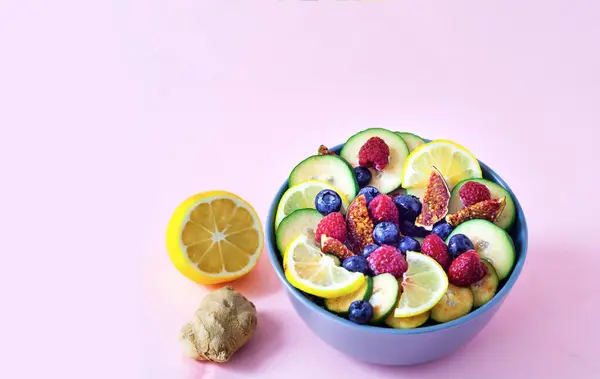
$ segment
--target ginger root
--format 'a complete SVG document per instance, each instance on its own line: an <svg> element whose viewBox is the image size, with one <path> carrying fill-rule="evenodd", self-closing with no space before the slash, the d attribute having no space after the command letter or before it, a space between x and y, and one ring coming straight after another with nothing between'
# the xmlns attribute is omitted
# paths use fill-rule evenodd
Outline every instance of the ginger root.
<svg viewBox="0 0 600 379"><path fill-rule="evenodd" d="M203 298L191 321L184 325L180 332L179 339L182 344L185 354L196 360L206 360L221 363L228 362L236 351L252 338L255 329L257 325L257 313L254 304L248 300L242 295L229 286L227 286L210 293Z"/></svg>

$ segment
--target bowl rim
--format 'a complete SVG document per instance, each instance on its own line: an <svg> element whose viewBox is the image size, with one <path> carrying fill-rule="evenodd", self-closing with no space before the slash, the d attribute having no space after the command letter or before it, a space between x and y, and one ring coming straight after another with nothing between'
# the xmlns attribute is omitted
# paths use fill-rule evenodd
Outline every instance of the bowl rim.
<svg viewBox="0 0 600 379"><path fill-rule="evenodd" d="M495 182L507 190L512 197L518 217L521 221L522 245L517 261L508 279L498 293L487 303L464 316L452 321L435 325L410 329L400 329L388 328L372 325L360 325L332 313L309 300L287 281L282 267L279 262L279 254L275 241L274 219L280 198L288 187L288 179L280 187L269 208L266 224L267 243L269 259L279 280L285 286L287 291L295 297L300 303L334 322L340 323L344 326L370 332L392 335L401 335L429 333L457 327L468 323L503 301L514 285L521 274L526 258L528 247L528 229L524 213L519 201L505 181L490 167L478 159L482 171L487 171L488 175L493 178ZM338 152L344 145L340 144L333 147L329 150Z"/></svg>

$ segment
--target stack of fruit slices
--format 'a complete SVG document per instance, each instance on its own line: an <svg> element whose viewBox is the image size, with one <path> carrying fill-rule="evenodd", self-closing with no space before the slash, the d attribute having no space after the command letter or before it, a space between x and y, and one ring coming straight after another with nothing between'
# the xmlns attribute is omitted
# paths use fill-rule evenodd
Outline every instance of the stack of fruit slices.
<svg viewBox="0 0 600 379"><path fill-rule="evenodd" d="M515 251L508 232L515 219L515 207L509 193L502 187L483 178L479 163L472 153L454 142L443 140L428 142L415 134L395 132L380 128L371 128L358 133L347 140L338 155L321 145L317 154L304 159L292 171L288 180L289 187L280 200L275 219L276 238L287 280L311 299L333 313L357 323L400 328L415 328L431 322L447 322L463 316L491 299L514 265Z"/></svg>

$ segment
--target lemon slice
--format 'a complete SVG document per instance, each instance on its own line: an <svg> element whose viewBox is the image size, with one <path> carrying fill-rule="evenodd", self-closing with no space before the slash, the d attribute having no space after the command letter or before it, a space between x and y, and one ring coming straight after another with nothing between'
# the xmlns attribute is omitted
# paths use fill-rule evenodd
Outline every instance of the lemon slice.
<svg viewBox="0 0 600 379"><path fill-rule="evenodd" d="M359 289L367 278L361 273L351 272L335 264L333 258L322 253L312 238L305 235L301 235L290 244L284 255L284 261L285 275L288 281L295 287L307 293L324 298L334 298L347 295Z"/></svg>
<svg viewBox="0 0 600 379"><path fill-rule="evenodd" d="M397 307L394 311L394 317L403 318L415 316L426 312L432 309L440 300L444 295L448 286L448 278L442 267L432 258L423 254L411 251L407 251L406 257L408 264L408 270L404 273L402 283L402 293Z"/></svg>
<svg viewBox="0 0 600 379"><path fill-rule="evenodd" d="M415 187L419 188L426 187L432 170L432 166L436 167L444 177L451 190L458 183L463 180L473 178L481 178L482 174L480 166L474 155L468 150L462 146L451 141L445 140L437 140L422 145L416 148L408 157L405 162L402 182L404 188L408 188Z"/></svg>
<svg viewBox="0 0 600 379"><path fill-rule="evenodd" d="M342 194L342 192L329 184L325 182L317 180L310 180L301 182L287 190L282 197L279 203L276 215L275 227L277 228L283 219L297 209L301 209L310 208L315 209L315 199L318 193L324 189L330 189L337 192L338 194ZM344 213L349 204L345 196L341 196L342 206L341 212Z"/></svg>
<svg viewBox="0 0 600 379"><path fill-rule="evenodd" d="M242 277L256 265L264 244L264 236L260 220L252 206L236 195L225 191L211 191L197 194L187 199L177 207L171 218L167 228L166 239L169 256L173 264L184 276L200 284L212 284L226 282Z"/></svg>

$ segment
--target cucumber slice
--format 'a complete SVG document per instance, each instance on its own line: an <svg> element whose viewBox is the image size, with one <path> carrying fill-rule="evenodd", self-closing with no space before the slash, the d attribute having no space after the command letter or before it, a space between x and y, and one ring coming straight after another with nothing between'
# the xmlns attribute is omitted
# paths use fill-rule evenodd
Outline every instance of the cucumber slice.
<svg viewBox="0 0 600 379"><path fill-rule="evenodd" d="M463 223L455 228L446 241L446 244L452 236L458 234L464 234L470 239L474 246L480 257L488 260L494 267L500 281L509 276L515 262L515 251L513 242L510 236L505 230L486 220L480 219L474 219Z"/></svg>
<svg viewBox="0 0 600 379"><path fill-rule="evenodd" d="M429 319L431 311L426 311L426 312L413 316L404 318L400 318L394 317L393 312L388 315L384 322L388 326L392 328L399 329L407 329L416 328L424 324ZM396 308L400 306L400 298L396 304ZM399 286L399 293L402 290L402 286Z"/></svg>
<svg viewBox="0 0 600 379"><path fill-rule="evenodd" d="M469 286L473 294L474 302L474 307L481 307L490 300L491 300L496 293L498 287L499 281L498 277L494 268L487 260L483 259L482 262L487 266L487 272L485 276L479 281Z"/></svg>
<svg viewBox="0 0 600 379"><path fill-rule="evenodd" d="M408 147L404 140L397 133L381 128L371 128L358 133L349 138L340 152L340 156L350 163L352 167L358 167L358 154L361 148L368 139L372 137L378 137L384 139L390 150L389 162L383 171L379 171L369 168L372 175L372 179L369 185L375 187L382 193L389 193L398 188L402 182L402 173L405 161L409 153Z"/></svg>
<svg viewBox="0 0 600 379"><path fill-rule="evenodd" d="M307 158L298 164L291 172L288 181L289 188L301 182L308 180L320 180L328 183L343 193L350 202L357 194L359 187L352 167L343 159L335 155L315 155Z"/></svg>
<svg viewBox="0 0 600 379"><path fill-rule="evenodd" d="M391 274L386 273L378 275L373 278L373 290L369 302L373 307L374 312L370 322L372 324L377 324L383 322L393 311L396 307L400 292L398 280Z"/></svg>
<svg viewBox="0 0 600 379"><path fill-rule="evenodd" d="M335 298L325 299L325 307L330 311L334 313L338 314L342 316L346 316L348 312L350 305L355 301L363 300L367 302L371 296L373 288L373 280L371 277L367 277L367 279L361 287L356 291L347 295Z"/></svg>
<svg viewBox="0 0 600 379"><path fill-rule="evenodd" d="M279 251L282 256L290 243L297 237L302 234L307 234L314 233L318 224L324 216L319 213L316 209L310 209L299 209L294 211L284 218L279 225L276 231L276 243Z"/></svg>
<svg viewBox="0 0 600 379"><path fill-rule="evenodd" d="M406 132L395 132L400 136L401 136L406 143L408 147L410 152L414 151L417 147L425 143L424 139L414 134Z"/></svg>
<svg viewBox="0 0 600 379"><path fill-rule="evenodd" d="M504 197L506 198L505 207L501 214L495 222L495 224L504 229L509 230L515 222L516 216L516 210L514 202L508 191L498 184L482 178L472 178L460 182L451 190L451 197L449 205L449 214L455 213L464 207L459 195L459 190L466 182L471 181L477 182L485 185L489 189L492 198L499 198Z"/></svg>
<svg viewBox="0 0 600 379"><path fill-rule="evenodd" d="M471 291L468 287L461 287L450 284L449 285L446 292L442 298L431 310L431 318L436 321L441 323L448 322L467 315L473 307L473 295Z"/></svg>
<svg viewBox="0 0 600 379"><path fill-rule="evenodd" d="M400 318L394 317L392 312L385 320L385 324L390 327L396 329L411 329L416 328L424 324L428 321L430 317L431 311L429 311L413 316L404 318Z"/></svg>

